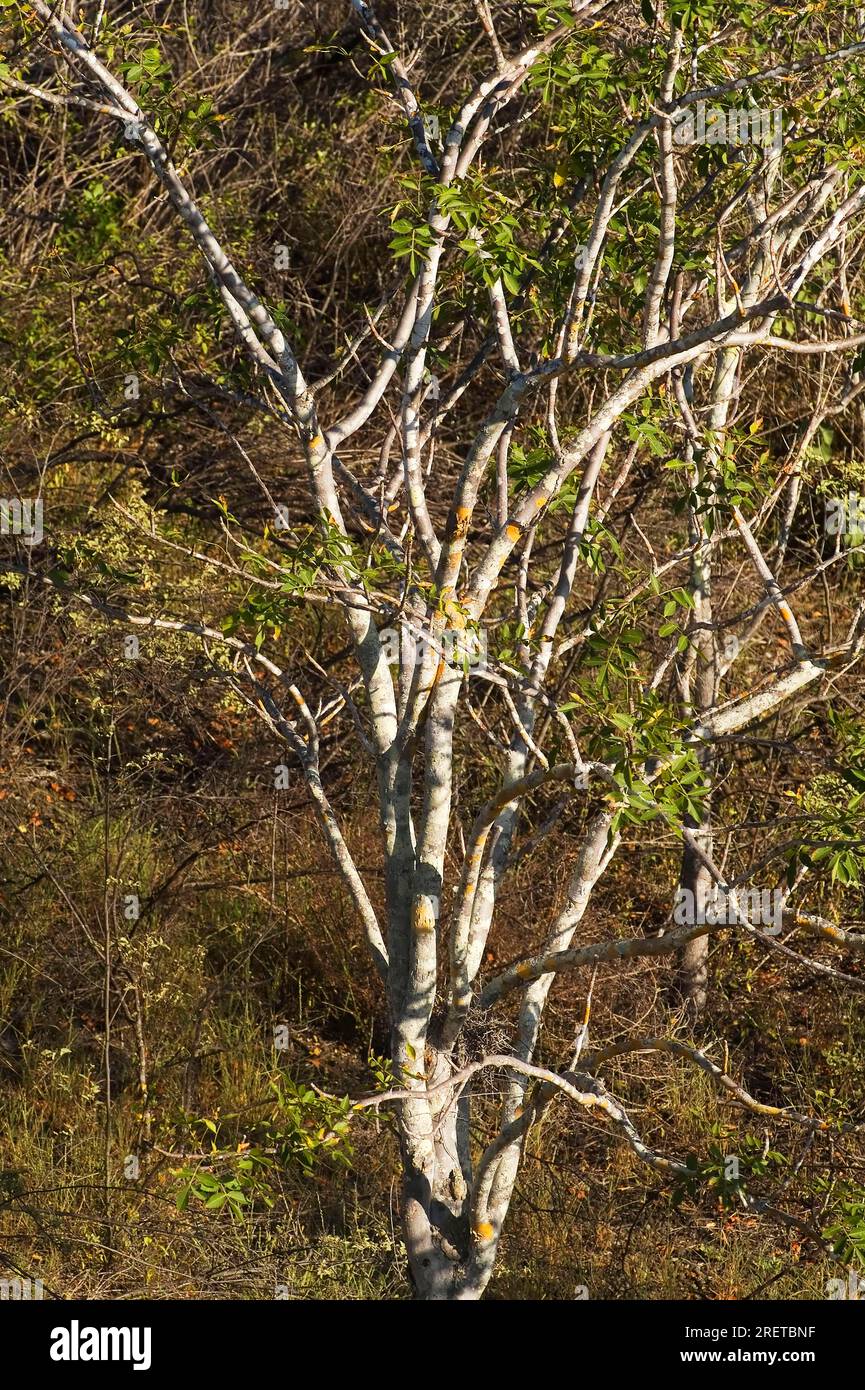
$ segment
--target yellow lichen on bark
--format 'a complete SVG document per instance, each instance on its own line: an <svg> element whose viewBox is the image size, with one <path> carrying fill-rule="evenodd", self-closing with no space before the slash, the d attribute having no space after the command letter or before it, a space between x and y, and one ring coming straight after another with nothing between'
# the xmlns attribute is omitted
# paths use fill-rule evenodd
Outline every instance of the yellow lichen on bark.
<svg viewBox="0 0 865 1390"><path fill-rule="evenodd" d="M420 933L435 931L435 918L430 905L425 899L421 898L414 905L412 920L414 932Z"/></svg>
<svg viewBox="0 0 865 1390"><path fill-rule="evenodd" d="M462 630L467 626L467 616L460 606L458 600L454 597L449 596L443 599L442 608L452 628Z"/></svg>

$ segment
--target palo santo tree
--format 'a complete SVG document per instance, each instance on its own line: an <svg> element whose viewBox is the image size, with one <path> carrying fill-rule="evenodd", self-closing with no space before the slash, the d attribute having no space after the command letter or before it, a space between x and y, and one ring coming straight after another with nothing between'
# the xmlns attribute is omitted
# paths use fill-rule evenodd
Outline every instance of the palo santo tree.
<svg viewBox="0 0 865 1390"><path fill-rule="evenodd" d="M587 0L531 4L531 34L505 5L455 6L474 39L453 80L466 88L447 108L425 102L424 43L448 44L448 7L395 48L385 11L358 0L345 7L363 39L384 119L400 119L409 166L388 235L400 282L325 378L311 385L297 349L196 202L194 157L180 174L162 125L135 90L161 58L126 65L125 82L106 59L111 19L78 29L63 5L20 4L15 52L0 73L15 98L44 102L78 122L116 121L199 253L209 281L260 382L242 401L300 444L309 488L310 532L269 530L256 547L233 527L230 497L211 537L190 539L189 561L245 581L248 602L235 612L172 617L117 603L46 566L43 577L93 612L128 626L177 631L205 644L222 676L291 753L360 920L387 999L395 1087L374 1100L394 1106L403 1164L402 1219L413 1284L420 1298L478 1298L488 1284L528 1138L557 1097L607 1117L636 1154L663 1175L691 1176L684 1162L652 1151L601 1074L612 1058L642 1050L684 1058L756 1113L819 1129L819 1119L755 1100L695 1045L637 1034L588 1046L591 979L641 957L679 956L692 1017L706 1006L708 942L721 931L737 931L788 957L796 954L743 908L738 892L752 875L730 876L714 855L713 807L720 772L766 721L788 718L848 679L865 646L865 602L849 598L856 533L828 550L819 533L803 560L803 510L814 500L811 445L828 418L843 424L865 391L861 280L864 192L855 69L865 46L839 16L783 20L754 4L675 0L634 6ZM628 836L677 838L692 913L660 933L583 940L594 890ZM563 903L537 903L521 958L495 974L488 959L509 868L536 848L563 807L580 827ZM335 725L375 763L384 907L352 856L322 771L321 730ZM284 664L273 637L300 604L319 604L350 640L352 674L321 672L330 696L315 699ZM586 1011L558 1068L538 1062L545 1005L564 971L585 980ZM805 362L821 384L790 447L769 446L762 425L783 382ZM804 626L796 601L829 574L840 597L845 630L826 645L820 618ZM460 764L460 734L469 727L491 752L495 778L481 793ZM794 923L845 952L862 950L862 938L798 904ZM498 1119L479 1144L476 1078L503 1077ZM785 856L773 869L798 894L822 861ZM279 479L255 474L269 501L279 497ZM767 837L763 866L779 859Z"/></svg>

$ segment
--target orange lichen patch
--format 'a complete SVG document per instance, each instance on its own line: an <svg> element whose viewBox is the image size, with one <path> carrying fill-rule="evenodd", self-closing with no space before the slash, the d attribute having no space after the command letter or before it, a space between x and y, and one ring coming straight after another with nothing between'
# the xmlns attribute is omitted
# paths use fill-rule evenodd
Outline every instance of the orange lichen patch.
<svg viewBox="0 0 865 1390"><path fill-rule="evenodd" d="M480 1241L488 1241L492 1239L494 1235L494 1229L491 1223L487 1222L480 1222L475 1228L475 1234Z"/></svg>
<svg viewBox="0 0 865 1390"><path fill-rule="evenodd" d="M536 500L535 505L537 509L541 509L546 503L549 499L547 494L542 493L538 496Z"/></svg>
<svg viewBox="0 0 865 1390"><path fill-rule="evenodd" d="M531 967L529 963L523 962L517 966L515 972L518 977L522 979L528 978L531 974Z"/></svg>
<svg viewBox="0 0 865 1390"><path fill-rule="evenodd" d="M465 629L467 622L467 616L461 609L457 601L451 597L447 597L443 603L443 610L451 626L456 629L461 630Z"/></svg>
<svg viewBox="0 0 865 1390"><path fill-rule="evenodd" d="M459 506L455 509L454 518L454 535L458 538L464 538L468 531L471 514L470 508L463 506Z"/></svg>
<svg viewBox="0 0 865 1390"><path fill-rule="evenodd" d="M418 933L435 931L435 918L429 903L422 898L415 905L413 912L413 930Z"/></svg>
<svg viewBox="0 0 865 1390"><path fill-rule="evenodd" d="M325 442L323 435L319 432L310 440L309 447L313 450L317 450L323 447Z"/></svg>
<svg viewBox="0 0 865 1390"><path fill-rule="evenodd" d="M509 524L506 529L506 534L508 539L513 542L517 541L520 538L521 530L519 526L515 524Z"/></svg>

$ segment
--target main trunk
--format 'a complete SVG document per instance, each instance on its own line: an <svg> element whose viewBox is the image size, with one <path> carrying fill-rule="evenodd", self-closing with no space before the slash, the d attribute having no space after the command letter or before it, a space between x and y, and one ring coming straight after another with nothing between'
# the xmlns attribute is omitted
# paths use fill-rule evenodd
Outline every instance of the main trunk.
<svg viewBox="0 0 865 1390"><path fill-rule="evenodd" d="M402 1102L399 1120L404 1177L403 1188L403 1224L410 1274L416 1297L422 1300L460 1300L480 1298L489 1278L476 1267L470 1217L472 1172L469 1148L468 1097L455 1097L454 1088L445 1085L425 1100ZM426 1075L431 1089L449 1078L452 1068L443 1052L428 1047ZM424 1104L427 1123L419 1143L418 1122Z"/></svg>

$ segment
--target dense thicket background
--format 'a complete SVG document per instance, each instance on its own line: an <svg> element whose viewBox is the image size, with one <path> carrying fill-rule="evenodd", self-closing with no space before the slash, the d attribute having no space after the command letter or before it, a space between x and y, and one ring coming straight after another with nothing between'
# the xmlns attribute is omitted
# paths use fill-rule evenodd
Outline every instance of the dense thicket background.
<svg viewBox="0 0 865 1390"><path fill-rule="evenodd" d="M0 492L45 498L46 540L28 554L10 537L0 541L11 568L0 579L0 921L0 1262L69 1297L273 1297L405 1296L388 1118L353 1122L350 1144L328 1145L334 1109L313 1099L310 1082L335 1095L368 1093L382 1072L388 1039L383 1004L356 920L311 818L300 777L274 791L278 744L220 684L207 657L179 637L142 635L139 659L127 659L122 626L101 623L39 578L50 567L113 601L196 613L221 621L245 596L234 582L189 561L186 552L218 522L221 499L252 539L271 519L241 449L296 519L308 512L302 460L291 435L242 402L253 380L189 240L116 122L49 107L11 89L0 96L0 399ZM109 6L114 67L154 49L134 87L162 117L178 163L225 242L289 327L309 378L323 376L405 274L391 252L390 210L407 198L414 153L345 3L264 5L171 0ZM561 1109L533 1137L490 1295L568 1298L583 1284L594 1298L821 1296L831 1262L801 1228L759 1221L706 1183L698 1193L672 1193L601 1125ZM724 1036L734 1072L760 1099L814 1108L833 1120L860 1120L865 1026L862 994L732 935L715 946L704 1036ZM859 1138L778 1134L725 1105L701 1074L629 1059L644 1139L723 1167L726 1153L742 1155L755 1191L784 1202L818 1232L846 1232L845 1259L865 1251L865 1159ZM758 834L795 842L802 816L835 808L850 746L863 750L861 680L839 684L831 711L817 698L762 730L763 743L731 760L715 812ZM527 252L545 235L548 192L590 172L589 149L608 134L536 89L489 153ZM399 49L418 60L428 107L448 112L489 56L471 3L397 0L381 7ZM580 940L660 929L668 918L681 847L660 832L650 844L637 835L595 894ZM563 890L575 841L567 813L506 881L490 965L521 956L527 923ZM865 422L858 409L822 433L808 458L813 497L798 523L791 562L806 569L822 543L822 490L862 489ZM380 896L372 769L340 727L325 737L325 780L356 858ZM600 1029L669 1027L671 963L646 959L599 977L594 1011ZM797 437L817 390L810 360L785 358L744 384L759 403L760 443L776 465ZM269 635L311 689L345 659L345 633L327 610L297 604L285 628ZM843 632L862 585L852 564L800 595L800 613L818 646ZM594 36L587 81L600 107L628 96L616 67L641 13L628 5ZM861 826L848 828L849 872L825 877L818 904L841 921L861 920ZM661 554L670 541L651 454L630 480L621 515L639 498L642 528ZM435 330L442 343L469 306L447 374L473 351L471 289L456 275ZM491 786L492 753L474 727L460 731L460 797ZM576 984L563 980L552 996L544 1046L567 1046L580 1007ZM543 5L494 5L501 41L514 49L537 31ZM624 252L611 268L604 313L628 322L633 282ZM443 508L460 458L460 438L444 429L436 447ZM11 20L0 47L9 70L21 62L21 32ZM27 59L27 80L52 84L57 58ZM798 20L832 29L832 7L803 5ZM748 28L732 26L727 56L747 58ZM150 508L176 551L147 542ZM238 1170L237 1146L279 1159ZM483 415L483 390L468 398L462 427ZM845 290L865 314L858 263ZM856 956L825 956L858 978ZM760 668L760 650L741 674L742 689ZM370 461L362 438L345 461Z"/></svg>

